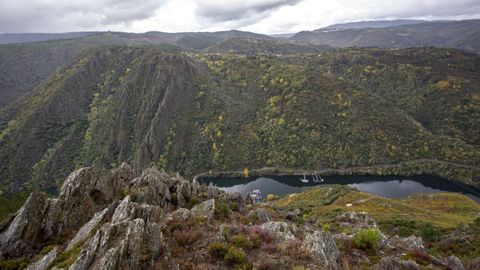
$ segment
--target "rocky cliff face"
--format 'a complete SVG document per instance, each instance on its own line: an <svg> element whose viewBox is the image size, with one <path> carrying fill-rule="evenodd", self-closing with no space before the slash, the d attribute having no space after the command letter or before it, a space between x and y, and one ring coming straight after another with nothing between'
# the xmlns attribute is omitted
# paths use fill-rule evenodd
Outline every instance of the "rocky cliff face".
<svg viewBox="0 0 480 270"><path fill-rule="evenodd" d="M392 237L379 233L377 254L384 257L376 263L369 254L346 246L358 231L368 228L377 229L376 221L365 213L346 212L335 219L334 223L348 229L348 232L327 232L310 223L292 223L301 213L296 211L287 213L265 206L251 205L238 194L228 194L214 187L190 182L179 176L173 176L151 167L139 174L123 163L119 168L112 170L102 170L94 168L83 168L74 172L66 179L59 198L47 198L43 193L33 192L24 205L0 231L0 266L20 260L29 262L27 269L69 269L73 270L94 269L289 269L343 269L352 263L363 263L367 260L378 269L422 269L417 262L402 255L411 252L426 254L422 239L417 237L402 238L397 236ZM453 256L443 259L438 259L430 255L423 255L423 262L429 264L430 269L464 269L460 260Z"/></svg>

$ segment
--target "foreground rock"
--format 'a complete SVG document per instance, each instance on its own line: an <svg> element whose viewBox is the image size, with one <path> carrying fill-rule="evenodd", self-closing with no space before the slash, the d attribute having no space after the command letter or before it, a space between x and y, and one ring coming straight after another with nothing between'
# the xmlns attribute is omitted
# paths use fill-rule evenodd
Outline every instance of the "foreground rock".
<svg viewBox="0 0 480 270"><path fill-rule="evenodd" d="M172 176L151 166L138 175L124 163L120 168L108 171L91 168L84 168L70 174L58 199L49 199L41 192L33 192L24 205L0 232L0 260L23 258L32 261L27 269L38 270L61 268L73 270L106 269L291 269L297 266L307 269L345 269L355 265L361 265L376 269L421 269L424 265L430 269L464 269L463 262L454 256L436 258L428 253L421 238L414 236L406 237L390 236L382 233L374 219L366 213L346 212L332 218L332 228L326 227L327 232L318 230L321 226L313 223L297 224L297 218L282 215L273 208L256 205L246 205L240 194L230 194L222 192L218 188L189 182L178 175ZM362 250L352 243L357 231L368 228L378 230L380 242L375 250ZM298 217L301 210L291 212Z"/></svg>
<svg viewBox="0 0 480 270"><path fill-rule="evenodd" d="M319 231L315 231L315 232L308 234L305 238L301 246L301 249L311 256L316 263L317 264L310 266L314 269L342 269L340 262L340 255L336 244L333 239L329 234Z"/></svg>

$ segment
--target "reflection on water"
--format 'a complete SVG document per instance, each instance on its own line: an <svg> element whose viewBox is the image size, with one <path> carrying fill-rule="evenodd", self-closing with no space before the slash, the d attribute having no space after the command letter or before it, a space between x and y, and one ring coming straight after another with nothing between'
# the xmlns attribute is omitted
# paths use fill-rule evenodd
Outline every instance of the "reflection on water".
<svg viewBox="0 0 480 270"><path fill-rule="evenodd" d="M394 198L405 197L414 193L432 193L444 191L461 193L466 195L480 203L480 192L478 189L449 181L437 177L427 176L402 177L392 176L337 176L323 177L325 182L319 183L313 182L311 177L308 183L301 182L299 176L266 176L268 177L251 178L247 179L241 178L237 178L201 179L200 181L207 184L211 182L223 190L229 192L239 192L244 195L255 189L259 189L264 195L269 194L274 194L281 195L299 192L315 186L322 185L335 184L348 185L356 188L361 191L389 198Z"/></svg>

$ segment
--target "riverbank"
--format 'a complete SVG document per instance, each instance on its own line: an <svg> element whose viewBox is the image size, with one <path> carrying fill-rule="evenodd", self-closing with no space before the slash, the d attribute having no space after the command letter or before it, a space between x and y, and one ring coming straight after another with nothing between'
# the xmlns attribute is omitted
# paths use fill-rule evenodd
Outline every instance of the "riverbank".
<svg viewBox="0 0 480 270"><path fill-rule="evenodd" d="M480 189L480 168L471 166L460 165L454 163L432 160L423 159L393 164L386 164L370 166L335 169L301 170L297 169L279 168L272 167L259 169L251 169L248 173L248 177L256 177L278 175L295 175L312 174L316 173L323 176L383 176L394 175L407 177L419 175L429 175L439 177L448 180L475 187ZM208 172L199 174L193 177L193 181L197 181L202 178L234 178L245 177L244 171L224 171L220 172Z"/></svg>

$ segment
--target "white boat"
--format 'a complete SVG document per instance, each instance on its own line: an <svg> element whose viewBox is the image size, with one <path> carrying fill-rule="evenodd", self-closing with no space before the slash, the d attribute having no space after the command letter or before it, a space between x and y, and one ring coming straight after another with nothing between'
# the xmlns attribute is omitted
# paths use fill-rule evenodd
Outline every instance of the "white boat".
<svg viewBox="0 0 480 270"><path fill-rule="evenodd" d="M324 181L324 180L321 176L317 175L317 174L316 170L315 173L313 177L313 181L317 183L320 183Z"/></svg>
<svg viewBox="0 0 480 270"><path fill-rule="evenodd" d="M306 178L305 174L303 174L303 178L300 178L300 181L304 183L308 183L310 181Z"/></svg>

